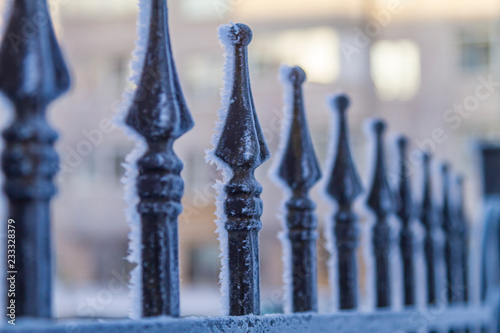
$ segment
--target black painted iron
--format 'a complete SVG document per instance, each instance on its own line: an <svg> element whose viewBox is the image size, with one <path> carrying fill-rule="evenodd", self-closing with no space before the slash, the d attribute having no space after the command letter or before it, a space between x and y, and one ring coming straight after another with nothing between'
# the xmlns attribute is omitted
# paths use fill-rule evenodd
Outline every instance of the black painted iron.
<svg viewBox="0 0 500 333"><path fill-rule="evenodd" d="M260 314L259 256L258 243L258 233L262 226L260 219L262 212L262 202L260 198L262 187L256 180L254 176L254 170L269 158L270 154L262 133L255 109L251 91L248 67L247 45L251 42L252 33L249 27L243 24L236 24L222 27L220 34L223 39L227 38L230 42L225 44L226 50L234 59L232 71L232 87L225 112L226 116L223 128L214 151L215 156L232 170L231 178L226 185L224 189L226 196L224 207L225 218L224 225L228 235L228 259L227 257L229 292L229 315L235 315Z"/></svg>
<svg viewBox="0 0 500 333"><path fill-rule="evenodd" d="M151 15L145 56L141 74L132 104L125 122L145 139L148 145L148 150L137 162L139 173L136 183L138 195L140 199L137 209L141 217L142 261L142 316L147 317L164 315L179 316L179 279L177 218L182 210L180 201L183 194L183 181L180 175L183 165L172 149L174 141L194 126L185 102L178 79L172 54L168 26L168 12L165 0L151 0Z"/></svg>
<svg viewBox="0 0 500 333"><path fill-rule="evenodd" d="M289 247L289 263L290 285L286 286L291 294L290 305L291 312L317 311L317 268L316 259L317 219L314 213L316 205L309 197L309 190L321 177L321 173L310 135L305 114L303 98L302 85L306 79L306 73L299 67L285 68L286 72L284 79L285 89L289 91L285 96L290 96L292 100L287 101L291 106L290 110L285 110L290 120L287 130L288 134L286 144L278 171L278 175L291 190L291 197L286 203L287 212L286 219L286 233L289 243L283 245Z"/></svg>
<svg viewBox="0 0 500 333"><path fill-rule="evenodd" d="M414 207L411 195L410 178L406 164L406 160L408 141L406 137L400 136L396 142L398 152L399 164L399 172L397 180L397 193L398 197L397 214L401 227L399 237L399 245L401 254L403 270L403 293L404 295L403 304L407 306L415 305L415 281L414 258L414 250L413 245L414 239L411 222L413 217Z"/></svg>
<svg viewBox="0 0 500 333"><path fill-rule="evenodd" d="M455 194L451 203L456 221L457 231L460 245L459 249L460 251L458 260L460 260L460 266L462 273L462 284L460 288L463 303L469 303L469 285L468 270L469 262L468 264L469 248L469 229L465 215L464 200L464 179L462 175L456 175L454 178L454 190ZM467 333L471 332L471 328L467 327L463 332Z"/></svg>
<svg viewBox="0 0 500 333"><path fill-rule="evenodd" d="M0 50L0 90L12 103L15 109L15 118L3 133L5 148L2 154L2 168L5 175L4 190L7 196L9 208L8 218L14 220L15 234L15 255L6 267L9 275L15 275L15 297L7 299L8 305L14 299L17 317L51 317L51 294L52 265L50 211L50 200L57 191L52 179L59 169L59 157L53 146L59 135L49 125L45 117L47 106L70 88L70 80L69 74L55 36L46 0L17 0L12 3L12 9ZM12 254L12 242L6 244L7 254ZM27 31L25 23L28 19L33 29Z"/></svg>
<svg viewBox="0 0 500 333"><path fill-rule="evenodd" d="M396 209L396 199L388 183L384 152L384 143L383 138L386 126L385 122L377 119L372 124L371 128L375 142L374 170L373 171L371 185L367 199L367 206L372 212L375 218L375 222L372 231L372 241L375 260L375 276L376 296L375 303L377 308L389 307L391 303L391 292L390 269L389 256L391 236L391 229L386 218Z"/></svg>
<svg viewBox="0 0 500 333"><path fill-rule="evenodd" d="M51 316L51 282L50 201L56 191L53 180L58 170L59 158L53 147L58 135L48 124L45 115L47 106L69 88L69 73L54 35L46 0L15 0L0 50L0 89L16 108L14 120L3 133L5 148L2 154L2 168L5 175L4 189L9 202L8 224L16 226L16 263L6 269L16 271L16 316L42 318L19 321L15 327L1 325L1 332L65 332L74 330L84 332L136 332L185 331L194 327L203 332L262 331L280 332L292 328L303 332L355 329L383 332L390 326L399 331L416 331L421 321L413 310L383 311L375 313L307 314L210 318L160 318L134 321L118 320L104 323L86 320L61 323L45 319ZM182 209L183 182L180 176L182 164L172 149L174 141L193 127L193 122L183 97L172 56L165 0L148 0L151 12L143 67L126 121L148 143L148 150L137 162L139 173L136 185L140 201L136 208L141 216L142 236L142 316L179 316L179 289L177 235L177 218ZM230 179L225 187L224 226L228 233L228 252L229 315L260 314L258 232L261 227L262 202L260 196L262 189L254 176L255 169L270 157L256 114L249 82L247 48L253 34L246 25L235 24L221 30L228 52L234 55L232 85L227 105L225 122L214 152L219 161L229 166ZM315 242L317 223L309 191L321 176L304 113L302 89L306 74L297 67L290 70L288 78L293 98L290 126L279 175L291 190L287 219L288 235L292 250L291 260L293 293L292 311L315 311L317 307ZM447 168L443 169L443 207L437 213L432 198L429 166L430 156L425 154L422 204L419 219L426 229L425 244L429 304L436 306L438 299L436 268L442 259L441 247L437 235L442 222L446 235L445 254L448 285L447 294L450 304L469 300L467 285L468 229L464 212L463 179L456 177L456 196L450 196L450 179ZM384 123L376 120L372 129L375 135L376 150L373 177L367 204L376 217L372 238L376 266L377 308L390 306L389 254L390 230L386 218L396 209L402 225L400 248L404 257L405 305L415 303L410 224L412 207L408 174L405 163L406 139L399 139L399 179L396 198L387 183L383 146ZM492 145L482 147L485 201L488 205L482 250L481 304L451 305L426 318L423 329L442 330L481 326L484 332L498 326L498 306L500 186L500 147ZM351 207L363 189L349 149L346 113L349 101L344 94L330 100L338 116L337 149L327 189L328 194L338 203L334 227L339 265L340 309L356 308L356 274L357 218ZM24 28L27 19L34 28L29 31Z"/></svg>
<svg viewBox="0 0 500 333"><path fill-rule="evenodd" d="M461 263L462 273L463 295L463 300L465 303L469 302L469 280L468 276L469 264L469 228L465 213L464 188L464 179L462 175L457 175L455 178L455 191L456 193L453 205L457 222L457 227L461 245Z"/></svg>
<svg viewBox="0 0 500 333"><path fill-rule="evenodd" d="M463 298L463 281L462 283L463 272L461 267L462 255L462 245L460 232L456 217L450 197L450 182L449 165L444 163L441 167L442 187L442 197L443 195L441 212L442 218L442 224L445 234L445 244L444 248L446 272L446 287L447 299L449 303L453 303L460 302Z"/></svg>
<svg viewBox="0 0 500 333"><path fill-rule="evenodd" d="M450 196L451 189L450 186L450 176L449 165L445 163L441 167L442 189L442 195L441 220L443 229L445 234L444 253L446 275L445 282L447 299L449 303L456 303L462 301L463 297L463 283L462 281L463 273L461 265L462 261L462 245L460 232L456 217L455 212ZM448 333L462 333L463 331L453 327Z"/></svg>
<svg viewBox="0 0 500 333"><path fill-rule="evenodd" d="M326 189L328 194L336 201L338 208L333 218L334 222L333 237L336 241L338 260L338 271L339 309L353 309L357 307L357 269L356 250L358 243L358 231L357 222L358 218L352 209L352 205L357 197L362 193L362 185L350 151L346 112L350 102L346 95L341 94L333 97L330 100L331 107L336 112L337 122L336 153L332 165L332 169L329 181Z"/></svg>
<svg viewBox="0 0 500 333"><path fill-rule="evenodd" d="M431 155L427 153L423 153L422 157L423 163L423 185L422 197L420 205L419 220L425 229L424 244L424 250L426 266L427 294L427 303L431 305L436 304L438 295L437 290L436 253L436 247L438 246L435 235L436 229L436 223L435 208L433 200L430 166Z"/></svg>

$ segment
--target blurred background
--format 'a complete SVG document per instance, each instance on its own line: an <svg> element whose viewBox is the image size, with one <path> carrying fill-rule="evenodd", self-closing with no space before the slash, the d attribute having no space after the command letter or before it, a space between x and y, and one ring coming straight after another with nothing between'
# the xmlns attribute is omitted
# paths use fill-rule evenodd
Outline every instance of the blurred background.
<svg viewBox="0 0 500 333"><path fill-rule="evenodd" d="M219 245L215 231L215 192L212 186L221 177L215 168L205 163L205 150L209 149L220 103L219 92L222 85L223 52L217 40L217 26L228 21L247 23L255 35L249 47L250 74L257 112L271 152L275 153L279 144L283 104L282 86L277 79L280 63L303 66L309 76L305 88L306 108L314 144L325 175L328 156L331 112L325 100L328 94L343 91L350 95L352 103L349 113L353 153L361 176L367 175L366 147L368 140L362 129L365 118L376 116L387 119L390 132L410 135L413 150L428 149L438 158L452 162L455 170L466 175L467 209L473 223L480 196L478 161L473 142L477 139L498 139L500 119L500 2L493 0L307 0L169 0L172 44L182 87L196 127L176 142L175 150L186 165L182 174L185 181L184 211L179 219L182 291L181 310L183 315L217 315L219 311ZM124 159L134 146L121 129L111 126L113 117L121 108L123 91L134 87L128 82L130 62L136 39L137 0L50 0L57 36L72 70L73 83L71 91L55 103L49 112L50 122L62 135L56 146L61 156L61 172L56 181L60 191L53 204L53 220L57 276L55 284L55 311L57 316L126 317L130 303L127 288L129 272L133 266L126 261L128 228L125 218L122 177ZM255 173L264 188L262 196L264 203L263 228L260 234L262 300L263 313L282 311L282 247L276 235L282 230L279 206L284 197L267 176L276 154ZM330 297L326 264L328 257L323 236L318 243L320 310L327 310ZM323 195L324 183L319 183L310 194L318 204L317 212L321 231L332 210L331 204ZM411 153L410 162L417 194L419 162ZM11 111L5 108L0 111L0 126L4 127Z"/></svg>

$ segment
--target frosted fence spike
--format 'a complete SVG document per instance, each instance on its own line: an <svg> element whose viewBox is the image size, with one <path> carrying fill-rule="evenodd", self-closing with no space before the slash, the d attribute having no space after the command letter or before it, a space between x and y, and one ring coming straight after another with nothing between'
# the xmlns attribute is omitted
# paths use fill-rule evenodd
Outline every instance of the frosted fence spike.
<svg viewBox="0 0 500 333"><path fill-rule="evenodd" d="M214 151L215 156L231 168L231 178L226 184L224 189L226 196L224 204L225 221L224 226L228 234L227 255L228 253L229 315L260 314L259 256L258 241L258 233L262 226L260 219L262 212L262 202L260 198L262 188L254 176L254 170L269 158L270 153L265 142L255 109L250 84L248 69L247 46L252 38L252 33L249 27L241 23L233 25L225 26L221 28L220 38L225 40L226 51L234 56L232 84L228 105L224 111L225 121Z"/></svg>
<svg viewBox="0 0 500 333"><path fill-rule="evenodd" d="M457 175L455 178L455 187L456 193L454 205L456 213L457 223L458 232L459 232L462 250L462 280L464 288L463 289L463 301L467 303L469 300L469 280L468 275L469 265L468 261L469 253L469 228L466 217L465 213L464 190L464 177L461 175Z"/></svg>
<svg viewBox="0 0 500 333"><path fill-rule="evenodd" d="M50 213L50 200L57 191L52 179L59 170L59 157L54 148L54 144L58 137L57 132L51 128L46 119L46 108L54 100L70 88L70 76L54 33L52 22L46 0L18 0L12 2L12 8L0 49L0 90L12 103L15 109L15 116L12 122L4 131L5 148L2 154L2 168L5 175L4 190L9 202L8 218L15 221L13 225L17 231L16 236L16 260L7 266L7 271L17 271L15 304L17 317L51 317L52 299L51 284L53 267L52 263ZM29 23L33 25L27 37L26 18L36 18Z"/></svg>
<svg viewBox="0 0 500 333"><path fill-rule="evenodd" d="M332 168L326 191L338 203L338 209L333 217L334 223L334 228L333 232L336 240L337 253L338 257L338 271L339 309L352 309L357 307L357 271L356 250L358 242L358 233L357 222L358 218L352 210L352 205L357 197L362 193L362 185L350 151L348 129L346 115L349 104L349 98L343 94L331 97L330 102L331 107L336 114L338 127L336 142L337 142L336 153L333 158Z"/></svg>
<svg viewBox="0 0 500 333"><path fill-rule="evenodd" d="M442 196L443 196L441 213L442 221L442 225L445 235L445 245L444 249L446 272L446 286L448 302L453 303L461 301L463 297L462 285L463 287L462 276L463 272L461 267L462 255L462 245L460 232L456 217L456 210L454 210L450 195L450 168L448 164L444 164L441 166L442 188Z"/></svg>
<svg viewBox="0 0 500 333"><path fill-rule="evenodd" d="M384 152L384 141L383 139L386 126L384 121L378 119L373 122L371 129L374 135L375 141L375 159L374 164L373 177L367 200L367 206L371 210L375 217L375 223L372 230L372 240L375 262L376 307L389 307L391 300L390 270L389 257L391 234L391 230L387 220L388 215L394 211L396 203L395 197L388 183Z"/></svg>
<svg viewBox="0 0 500 333"><path fill-rule="evenodd" d="M404 295L403 304L409 306L415 304L415 281L414 258L414 250L413 245L414 239L411 222L413 217L414 206L411 195L410 180L406 163L408 140L406 136L399 136L396 141L399 162L397 186L398 204L396 213L401 225L399 243L403 268L403 287Z"/></svg>
<svg viewBox="0 0 500 333"><path fill-rule="evenodd" d="M183 164L173 151L173 144L176 139L193 127L193 122L185 103L178 79L172 54L168 25L168 12L165 0L151 0L150 19L144 61L136 91L125 122L146 140L149 149L137 162L139 173L136 183L138 195L140 199L137 210L141 217L142 246L141 250L142 280L142 316L147 317L164 315L179 316L179 275L178 252L178 230L177 219L182 209L181 200L184 185L180 174Z"/></svg>
<svg viewBox="0 0 500 333"><path fill-rule="evenodd" d="M424 249L426 269L427 291L427 304L436 304L438 295L437 294L436 250L437 244L435 238L436 224L435 209L432 192L432 183L430 169L431 154L427 153L423 153L422 157L423 161L423 173L422 184L423 188L419 214L419 220L425 229L424 244Z"/></svg>
<svg viewBox="0 0 500 333"><path fill-rule="evenodd" d="M284 67L285 77L283 78L286 90L291 90L291 101L287 101L291 107L285 111L290 119L286 144L278 171L278 175L292 191L292 196L286 203L287 213L286 217L287 237L291 243L283 246L290 246L291 257L286 259L290 261L289 265L291 280L286 282L291 295L291 307L292 312L317 311L317 268L316 257L317 221L314 211L316 205L309 197L309 190L321 177L321 173L310 135L304 109L302 85L306 79L306 73L299 67Z"/></svg>

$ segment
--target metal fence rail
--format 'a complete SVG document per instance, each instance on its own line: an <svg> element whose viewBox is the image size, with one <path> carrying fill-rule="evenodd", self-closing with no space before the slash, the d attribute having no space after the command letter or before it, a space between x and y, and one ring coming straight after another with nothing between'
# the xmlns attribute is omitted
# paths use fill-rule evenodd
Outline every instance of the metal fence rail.
<svg viewBox="0 0 500 333"><path fill-rule="evenodd" d="M213 152L213 161L226 168L227 177L221 198L223 206L219 231L223 242L223 296L227 298L227 316L208 318L174 318L179 316L179 276L177 218L182 210L183 181L180 175L183 165L172 149L174 141L194 126L182 94L171 50L166 0L143 0L149 21L141 72L125 123L147 143L147 151L136 161L138 174L135 184L139 202L137 206L141 235L139 272L140 320L87 321L83 319L64 321L51 320L51 261L49 205L55 189L52 179L57 172L58 158L53 146L58 134L46 123L45 112L46 106L69 88L69 75L54 35L46 0L14 0L0 51L0 90L13 102L15 119L3 133L5 148L2 154L2 168L5 175L4 190L9 202L8 218L17 222L17 262L6 270L17 270L16 316L20 319L15 327L5 324L0 331L10 332L376 332L457 330L498 332L500 285L500 177L495 173L500 164L500 148L483 147L486 209L485 234L483 242L480 304L470 303L467 268L469 235L463 207L463 177L453 178L449 165L443 165L439 181L443 184L441 205L431 190L430 154L424 151L422 169L424 176L420 184L410 184L406 154L408 139L401 136L397 141L399 167L395 187L389 181L386 165L385 122L377 118L370 127L373 150L372 177L367 187L362 184L350 152L347 121L348 97L340 94L331 98L330 103L335 114L336 139L326 191L337 207L328 232L337 263L330 273L338 276L338 295L333 296L341 311L329 314L317 314L316 227L315 204L307 194L322 174L315 154L306 120L302 89L307 74L299 67L283 68L283 81L289 100L285 141L277 174L288 192L284 248L289 254L286 265L288 297L286 306L293 314L260 316L259 253L258 233L262 225L260 218L264 204L260 198L262 188L253 173L270 155L258 119L250 87L247 46L253 40L250 28L243 24L230 24L221 28L219 34L226 51L227 87L219 132ZM371 313L357 312L358 292L356 252L358 245L358 214L352 207L366 187L365 203L372 221L371 245L374 267L375 310ZM420 308L414 305L419 282L415 276L412 223L420 223L425 229L424 245L428 307ZM402 290L404 310L391 310L392 289L390 266L402 264ZM402 263L390 263L391 243L389 217L394 213L401 224L399 250ZM21 21L37 16L35 32L18 45L9 40L12 35L23 36ZM411 198L410 185L422 188L422 198ZM438 265L444 265L446 273L441 276Z"/></svg>
<svg viewBox="0 0 500 333"><path fill-rule="evenodd" d="M493 307L474 307L452 306L445 310L439 307L398 312L385 310L380 310L374 313L363 313L347 311L336 314L320 314L308 313L288 315L272 314L274 315L200 318L196 317L178 319L167 317L146 318L139 321L125 320L111 320L97 323L90 321L64 321L57 323L42 321L25 323L4 331L8 333L19 332L25 333L34 332L60 333L141 332L155 333L168 332L212 333L217 332L267 332L274 333L291 332L311 332L318 333L337 332L341 333L356 332L382 333L404 331L424 332L430 329L435 330L445 330L451 327L469 326L476 330L482 325L487 325L497 318L498 314L492 312Z"/></svg>

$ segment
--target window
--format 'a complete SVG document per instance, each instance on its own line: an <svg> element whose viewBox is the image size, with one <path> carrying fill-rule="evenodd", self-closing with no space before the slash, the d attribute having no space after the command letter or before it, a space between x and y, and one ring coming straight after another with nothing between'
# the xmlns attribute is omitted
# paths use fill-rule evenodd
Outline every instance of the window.
<svg viewBox="0 0 500 333"><path fill-rule="evenodd" d="M202 0L183 0L179 2L182 12L187 19L195 21L211 20L223 17L224 11L229 10L225 7L231 6L226 3L231 1L226 1L216 0L212 1Z"/></svg>
<svg viewBox="0 0 500 333"><path fill-rule="evenodd" d="M283 31L273 34L266 38L263 36L259 39L255 39L250 46L252 49L252 55L258 61L257 66L258 73L266 73L270 67L274 68L279 64L284 63L291 66L298 65L302 67L307 73L309 82L328 84L333 82L340 75L340 60L339 37L335 30L328 27L318 27L298 30L289 30Z"/></svg>
<svg viewBox="0 0 500 333"><path fill-rule="evenodd" d="M113 16L117 17L135 15L137 12L137 1L133 0L108 0L104 1L100 0L70 1L57 1L53 0L49 2L54 10L60 10L64 5L64 10L60 11L66 15L84 17L90 17Z"/></svg>
<svg viewBox="0 0 500 333"><path fill-rule="evenodd" d="M488 71L490 66L490 61L491 47L489 39L489 35L487 29L469 28L461 31L460 36L460 64L463 71L474 73L480 71Z"/></svg>
<svg viewBox="0 0 500 333"><path fill-rule="evenodd" d="M198 54L190 56L182 62L183 72L185 76L185 83L191 98L201 102L206 101L208 97L217 100L219 99L219 90L221 85L223 74L223 62L224 60L220 53L215 54ZM213 110L205 110L211 112Z"/></svg>
<svg viewBox="0 0 500 333"><path fill-rule="evenodd" d="M403 39L394 41L384 40L377 41L372 47L370 51L370 67L371 75L375 85L378 97L384 100L392 100L396 99L403 100L409 100L415 95L420 86L420 51L418 46L414 41Z"/></svg>
<svg viewBox="0 0 500 333"><path fill-rule="evenodd" d="M211 283L217 283L220 269L219 250L217 244L192 244L189 249L188 276L189 282L194 284Z"/></svg>

